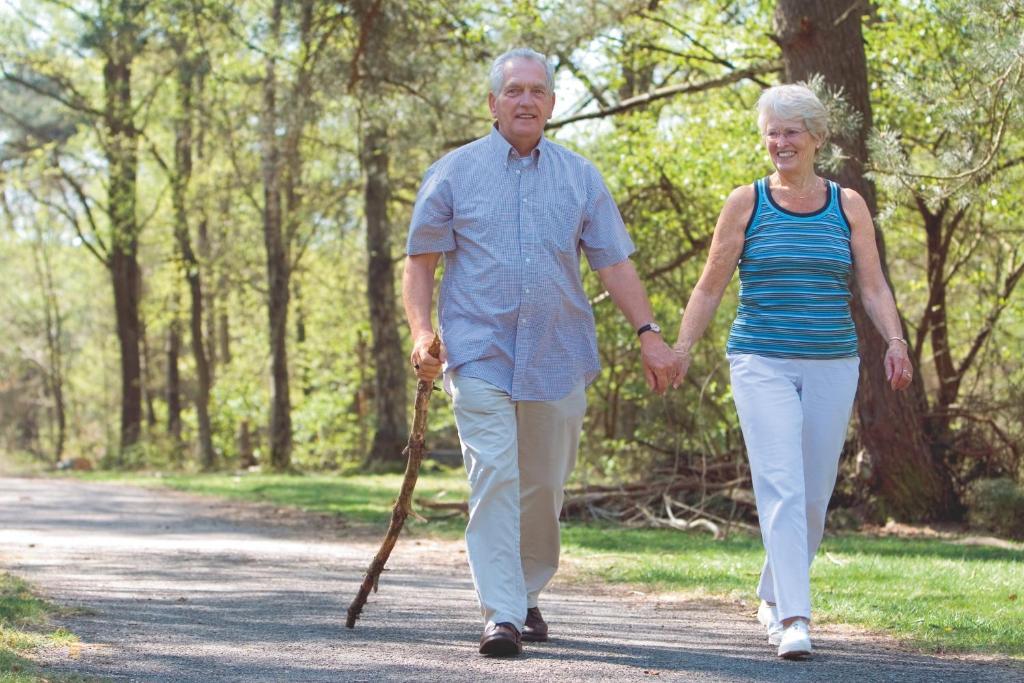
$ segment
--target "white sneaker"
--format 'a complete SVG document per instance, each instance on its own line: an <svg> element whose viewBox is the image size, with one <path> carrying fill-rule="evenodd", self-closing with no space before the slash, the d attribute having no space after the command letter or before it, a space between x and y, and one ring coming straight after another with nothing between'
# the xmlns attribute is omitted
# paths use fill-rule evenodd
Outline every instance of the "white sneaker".
<svg viewBox="0 0 1024 683"><path fill-rule="evenodd" d="M780 642L783 629L782 625L778 618L778 614L777 607L762 600L757 612L757 619L767 629L768 643L774 646L778 646Z"/></svg>
<svg viewBox="0 0 1024 683"><path fill-rule="evenodd" d="M807 621L799 620L792 623L783 630L778 649L778 657L786 659L802 659L810 656L812 649Z"/></svg>

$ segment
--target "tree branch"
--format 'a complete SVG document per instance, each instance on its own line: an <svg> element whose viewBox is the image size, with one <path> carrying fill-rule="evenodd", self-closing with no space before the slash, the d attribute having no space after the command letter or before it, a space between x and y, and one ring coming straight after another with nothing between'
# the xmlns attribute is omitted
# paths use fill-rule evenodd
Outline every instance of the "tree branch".
<svg viewBox="0 0 1024 683"><path fill-rule="evenodd" d="M776 62L757 65L739 70L718 78L693 84L688 83L662 87L646 93L624 100L616 105L600 111L579 114L550 122L545 126L546 130L553 130L578 121L603 118L646 106L653 102L683 94L689 94L719 88L745 79L779 70L781 66Z"/></svg>

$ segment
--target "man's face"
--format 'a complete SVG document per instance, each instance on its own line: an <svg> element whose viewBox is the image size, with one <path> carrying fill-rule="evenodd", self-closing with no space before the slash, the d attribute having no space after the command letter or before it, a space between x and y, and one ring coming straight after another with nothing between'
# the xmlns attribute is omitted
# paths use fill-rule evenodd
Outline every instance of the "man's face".
<svg viewBox="0 0 1024 683"><path fill-rule="evenodd" d="M552 114L555 98L547 84L545 69L540 63L528 59L512 59L504 64L504 82L499 95L489 94L488 100L492 115L497 121L500 133L521 153L529 151L539 140L545 124Z"/></svg>

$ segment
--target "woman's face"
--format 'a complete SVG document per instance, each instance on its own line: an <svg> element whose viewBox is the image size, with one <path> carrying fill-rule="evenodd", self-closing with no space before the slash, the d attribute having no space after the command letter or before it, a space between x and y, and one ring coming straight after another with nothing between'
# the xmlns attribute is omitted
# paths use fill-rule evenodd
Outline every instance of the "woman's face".
<svg viewBox="0 0 1024 683"><path fill-rule="evenodd" d="M814 160L819 142L807 129L802 120L794 119L783 119L769 113L764 119L763 138L773 164L778 171L802 172L813 171Z"/></svg>

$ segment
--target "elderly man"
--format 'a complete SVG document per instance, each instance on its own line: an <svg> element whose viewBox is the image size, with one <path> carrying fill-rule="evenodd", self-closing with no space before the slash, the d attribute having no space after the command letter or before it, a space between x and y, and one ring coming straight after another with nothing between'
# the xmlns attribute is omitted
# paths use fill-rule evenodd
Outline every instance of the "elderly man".
<svg viewBox="0 0 1024 683"><path fill-rule="evenodd" d="M538 596L557 570L560 544L559 522L564 486L574 465L586 405L585 387L599 372L594 318L579 275L581 249L614 301L637 330L646 381L659 394L678 382L682 366L662 339L642 284L628 256L634 249L615 204L597 170L589 161L542 136L554 108L553 71L543 55L528 49L514 49L498 57L492 66L488 102L495 124L489 134L446 155L428 169L418 195L408 237L402 296L414 344L411 359L418 378L432 380L444 369L444 385L451 395L471 491L466 539L471 571L485 622L479 652L502 657L521 653L521 641L547 641L548 629L538 607ZM434 334L430 316L435 273L441 254L446 258L437 311L443 348L439 361L427 353Z"/></svg>

